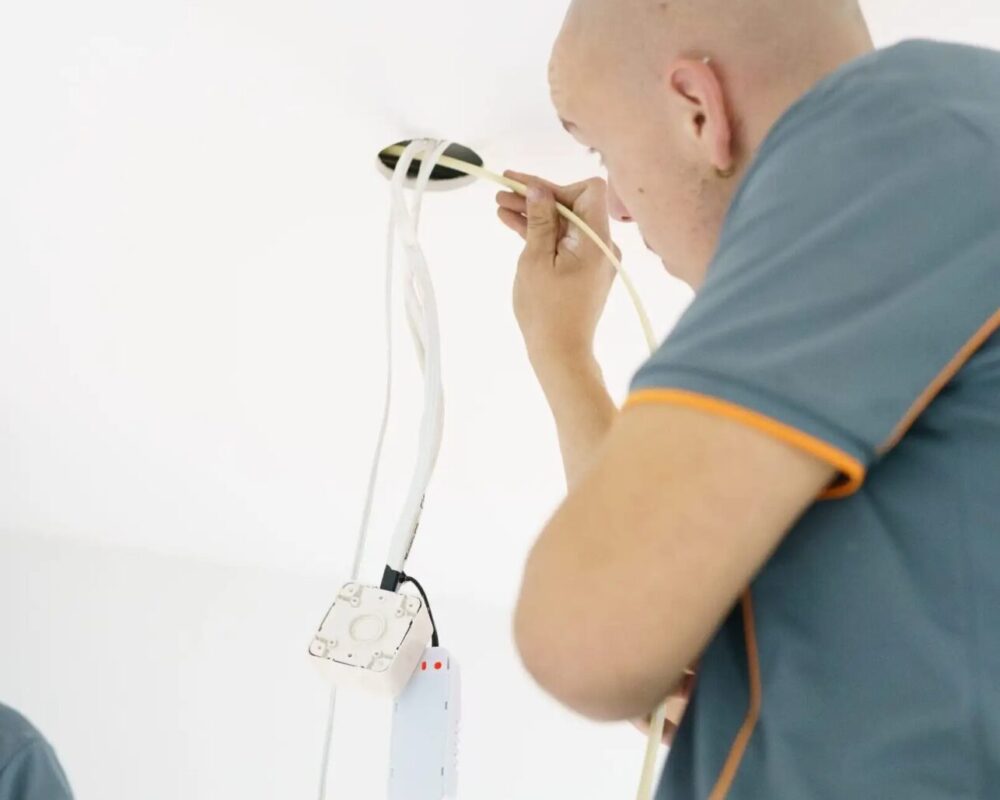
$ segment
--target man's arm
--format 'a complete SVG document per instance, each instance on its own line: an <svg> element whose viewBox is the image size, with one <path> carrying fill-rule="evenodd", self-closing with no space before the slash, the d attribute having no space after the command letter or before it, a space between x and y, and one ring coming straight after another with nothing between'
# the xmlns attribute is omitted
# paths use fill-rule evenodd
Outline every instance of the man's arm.
<svg viewBox="0 0 1000 800"><path fill-rule="evenodd" d="M568 492L573 490L593 463L619 412L605 386L600 368L591 352L567 353L556 357L552 354L528 353L555 420L566 476ZM670 742L684 714L691 683L690 671L676 692L671 693L664 736L665 744ZM637 719L632 721L644 734L648 733L649 719Z"/></svg>
<svg viewBox="0 0 1000 800"><path fill-rule="evenodd" d="M541 533L527 560L514 622L516 644L526 667L545 690L583 715L604 721L632 719L645 714L678 688L685 668L696 660L722 620L793 523L830 481L836 470L817 457L753 427L705 411L668 404L631 407L617 415L592 464Z"/></svg>
<svg viewBox="0 0 1000 800"><path fill-rule="evenodd" d="M615 276L614 269L595 245L582 237L576 229L567 227L556 211L556 200L571 208L605 240L610 240L605 182L595 179L561 187L524 174L508 171L503 174L535 188L544 187L543 198L528 203L524 197L507 191L497 194L499 219L525 239L525 248L519 260L513 290L514 311L525 342L527 353L555 419L569 489L573 487L608 431L617 409L606 389L593 352L594 333Z"/></svg>
<svg viewBox="0 0 1000 800"><path fill-rule="evenodd" d="M586 470L611 427L618 410L606 389L600 368L590 351L529 354L537 377L553 414L565 471L568 490L572 490Z"/></svg>
<svg viewBox="0 0 1000 800"><path fill-rule="evenodd" d="M606 390L592 347L594 330L613 275L601 252L595 246L570 238L566 229L561 230L551 197L529 209L523 198L513 193L501 192L498 197L500 219L526 240L526 247L519 262L514 294L515 313L521 327L530 361L554 415L569 491L573 490L592 463L619 412ZM562 188L526 175L509 172L504 174L526 183L546 185L560 201L573 207L603 238L608 239L606 186L602 180L592 180ZM686 688L672 698L665 741L669 739L683 714L687 696Z"/></svg>

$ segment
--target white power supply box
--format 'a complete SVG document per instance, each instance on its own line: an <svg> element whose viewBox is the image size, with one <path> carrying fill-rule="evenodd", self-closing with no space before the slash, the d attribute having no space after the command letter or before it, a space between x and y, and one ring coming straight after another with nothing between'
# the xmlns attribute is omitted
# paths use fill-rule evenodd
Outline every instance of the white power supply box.
<svg viewBox="0 0 1000 800"><path fill-rule="evenodd" d="M396 697L411 678L431 640L433 629L428 610L421 597L389 591L378 587L349 582L341 589L311 642L309 648L310 659L336 686L354 686L379 694Z"/></svg>
<svg viewBox="0 0 1000 800"><path fill-rule="evenodd" d="M460 712L460 683L457 663L443 647L431 647L425 651L418 667L403 691L394 701L387 800L439 800L457 797L457 754Z"/></svg>

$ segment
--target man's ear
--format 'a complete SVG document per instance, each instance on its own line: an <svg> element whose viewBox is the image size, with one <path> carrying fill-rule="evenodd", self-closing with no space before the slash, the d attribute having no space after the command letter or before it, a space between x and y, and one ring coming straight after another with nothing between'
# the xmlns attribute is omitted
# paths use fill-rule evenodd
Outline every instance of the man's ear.
<svg viewBox="0 0 1000 800"><path fill-rule="evenodd" d="M723 173L735 166L732 139L732 128L722 86L712 66L704 60L680 59L670 66L668 74L669 85L675 96L682 104L685 128L695 145L701 149L707 162Z"/></svg>

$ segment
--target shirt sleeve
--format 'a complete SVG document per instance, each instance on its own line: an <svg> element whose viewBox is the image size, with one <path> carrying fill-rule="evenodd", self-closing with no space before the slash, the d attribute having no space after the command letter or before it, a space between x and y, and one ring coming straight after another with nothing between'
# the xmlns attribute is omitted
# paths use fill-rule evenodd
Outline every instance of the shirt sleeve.
<svg viewBox="0 0 1000 800"><path fill-rule="evenodd" d="M0 797L4 800L73 800L72 792L65 774L52 748L42 738L33 738L16 752L6 763L0 766Z"/></svg>
<svg viewBox="0 0 1000 800"><path fill-rule="evenodd" d="M843 85L790 109L769 134L733 200L704 285L671 334L633 377L625 407L652 401L688 405L733 418L808 451L837 468L838 478L823 497L846 496L861 487L868 469L897 443L936 395L1000 323L1000 175L997 131L985 130L956 109L870 83Z"/></svg>

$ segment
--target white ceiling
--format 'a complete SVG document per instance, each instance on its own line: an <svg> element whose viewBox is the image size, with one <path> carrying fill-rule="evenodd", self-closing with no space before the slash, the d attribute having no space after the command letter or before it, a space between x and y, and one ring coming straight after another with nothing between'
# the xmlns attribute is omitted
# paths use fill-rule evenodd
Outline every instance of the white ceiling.
<svg viewBox="0 0 1000 800"><path fill-rule="evenodd" d="M544 69L564 4L510 0L500 5L441 0L422 3L208 0L200 3L44 0L7 6L0 14L0 316L5 323L0 341L0 527L10 531L67 536L343 575L349 565L383 398L382 250L386 215L386 183L372 167L376 150L395 140L421 135L446 136L475 148L496 171L511 167L567 181L595 172L597 165L563 134L548 103ZM510 288L519 242L493 218L493 187L481 185L426 200L424 243L440 296L448 414L443 449L411 565L413 573L476 589L487 563L503 594L513 591L525 551L564 487L551 418L528 367L510 309ZM868 12L879 45L915 35L1000 46L1000 9L994 0L872 0ZM411 466L419 407L419 379L408 340L398 325L396 395L365 578L375 578ZM641 334L622 292L615 291L600 332L599 353L612 394L620 400L645 351ZM666 331L689 297L642 248L633 230L615 231L659 332Z"/></svg>

